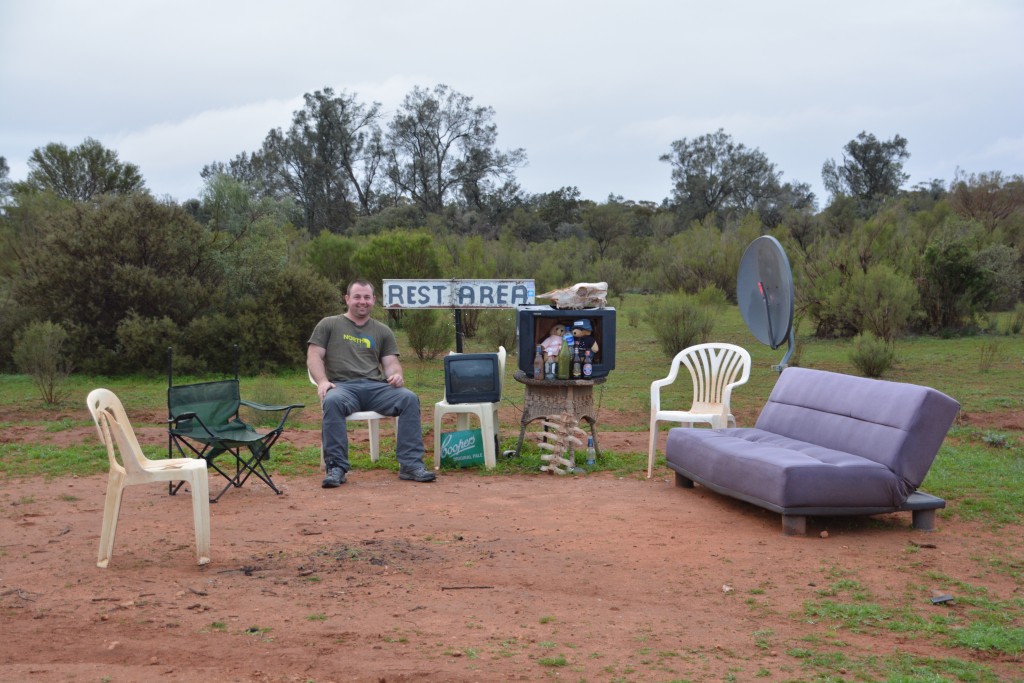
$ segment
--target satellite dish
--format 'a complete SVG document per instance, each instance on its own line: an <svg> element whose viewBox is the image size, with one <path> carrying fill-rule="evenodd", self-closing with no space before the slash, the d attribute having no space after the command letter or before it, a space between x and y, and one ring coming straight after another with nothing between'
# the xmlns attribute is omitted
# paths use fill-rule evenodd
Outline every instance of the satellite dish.
<svg viewBox="0 0 1024 683"><path fill-rule="evenodd" d="M742 258L737 281L737 300L744 322L759 341L776 350L787 339L790 347L779 365L772 367L777 371L784 369L794 349L793 319L794 297L792 274L789 262L784 250L778 240L770 236L763 236L754 240L747 248Z"/></svg>

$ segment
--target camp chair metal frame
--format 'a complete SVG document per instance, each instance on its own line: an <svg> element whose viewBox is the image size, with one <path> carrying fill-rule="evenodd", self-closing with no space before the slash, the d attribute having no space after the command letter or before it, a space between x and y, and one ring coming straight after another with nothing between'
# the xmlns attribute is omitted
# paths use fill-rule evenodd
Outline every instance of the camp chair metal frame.
<svg viewBox="0 0 1024 683"><path fill-rule="evenodd" d="M205 460L208 468L214 470L227 480L227 484L210 502L216 502L229 488L242 486L254 474L277 494L282 493L274 483L263 462L270 458L270 450L282 433L285 423L293 409L302 408L303 404L279 405L267 405L241 399L238 376L238 345L234 349L235 358L234 379L173 386L173 349L168 347L168 457L195 457ZM276 427L267 432L260 432L240 418L239 411L242 405L261 412L284 412ZM223 466L216 461L217 457L226 453L233 457L233 464ZM169 493L174 495L183 482L170 482Z"/></svg>

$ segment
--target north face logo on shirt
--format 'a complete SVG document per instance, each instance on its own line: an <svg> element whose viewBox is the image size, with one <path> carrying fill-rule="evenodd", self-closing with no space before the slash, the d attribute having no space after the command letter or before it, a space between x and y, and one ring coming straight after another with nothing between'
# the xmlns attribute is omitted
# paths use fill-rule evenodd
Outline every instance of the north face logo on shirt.
<svg viewBox="0 0 1024 683"><path fill-rule="evenodd" d="M348 334L344 334L343 337L344 340L364 347L371 350L373 347L372 339L368 337L361 337Z"/></svg>

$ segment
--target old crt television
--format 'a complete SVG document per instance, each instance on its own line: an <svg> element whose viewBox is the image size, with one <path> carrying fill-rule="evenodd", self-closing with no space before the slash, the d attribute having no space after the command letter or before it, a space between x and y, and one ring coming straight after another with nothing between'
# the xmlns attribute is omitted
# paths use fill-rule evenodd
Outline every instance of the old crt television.
<svg viewBox="0 0 1024 683"><path fill-rule="evenodd" d="M500 401L501 387L500 366L497 353L468 353L464 354L451 354L444 357L445 391L445 399L449 404L470 403L492 403Z"/></svg>
<svg viewBox="0 0 1024 683"><path fill-rule="evenodd" d="M518 351L518 368L529 376L533 374L533 361L537 347L548 336L555 325L561 323L571 332L573 321L585 319L590 322L599 350L593 360L592 378L606 377L615 366L616 313L614 308L610 307L575 310L560 310L547 305L519 306L517 324L519 338Z"/></svg>

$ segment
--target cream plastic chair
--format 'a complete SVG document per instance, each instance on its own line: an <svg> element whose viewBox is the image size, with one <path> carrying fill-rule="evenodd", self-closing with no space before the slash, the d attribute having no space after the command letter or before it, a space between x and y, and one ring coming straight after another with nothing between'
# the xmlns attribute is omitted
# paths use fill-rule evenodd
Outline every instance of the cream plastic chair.
<svg viewBox="0 0 1024 683"><path fill-rule="evenodd" d="M366 420L368 423L369 433L370 455L372 462L377 462L379 458L380 425L380 421L388 417L374 411L359 411L350 414L346 417L346 421L357 421ZM320 465L321 471L325 471L325 465L323 447L321 442L321 454ZM315 381L307 369L307 375L311 383L316 386Z"/></svg>
<svg viewBox="0 0 1024 683"><path fill-rule="evenodd" d="M97 567L106 568L111 557L123 491L126 486L165 481L186 481L190 482L198 561L200 565L210 562L210 525L207 462L200 458L179 458L160 460L150 460L144 456L120 401L110 390L100 388L92 391L87 398L87 405L96 424L101 442L106 446L110 465ZM120 463L115 455L115 442L121 457Z"/></svg>
<svg viewBox="0 0 1024 683"><path fill-rule="evenodd" d="M490 469L496 467L497 448L495 444L499 429L498 410L503 387L499 391L499 401L492 403L470 403L450 404L444 399L436 403L434 409L434 470L440 469L441 453L441 423L445 415L452 414L456 416L456 429L461 430L469 429L469 415L476 415L481 427L481 437L483 441L484 459L485 468ZM499 364L499 376L503 385L506 356L506 349L501 345L497 353Z"/></svg>
<svg viewBox="0 0 1024 683"><path fill-rule="evenodd" d="M651 409L649 446L648 479L652 476L658 437L657 425L659 421L677 422L691 427L696 423L709 423L713 429L735 426L736 422L730 411L732 389L747 382L749 378L751 361L749 353L740 346L721 343L707 343L693 346L683 350L673 358L669 376L651 383ZM689 410L663 410L661 403L661 390L675 381L681 364L689 370L693 385L693 401Z"/></svg>

